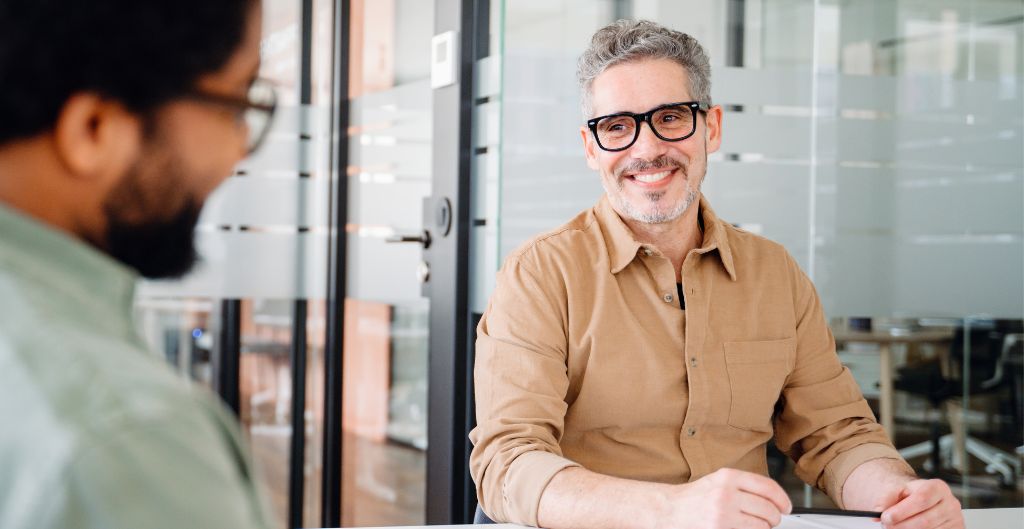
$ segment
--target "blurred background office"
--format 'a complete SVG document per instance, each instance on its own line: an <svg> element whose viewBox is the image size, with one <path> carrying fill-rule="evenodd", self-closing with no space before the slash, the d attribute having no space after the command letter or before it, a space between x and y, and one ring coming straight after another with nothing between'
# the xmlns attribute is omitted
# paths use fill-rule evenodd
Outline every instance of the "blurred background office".
<svg viewBox="0 0 1024 529"><path fill-rule="evenodd" d="M213 388L240 415L284 527L403 525L469 521L476 501L465 464L472 409L473 332L503 258L519 244L594 204L601 192L599 178L586 167L579 139L580 115L574 63L596 29L618 18L647 18L696 36L712 56L712 99L725 108L723 147L711 158L704 191L722 218L784 244L818 288L843 358L899 447L919 472L948 480L966 507L1022 506L1024 246L1024 0L266 0L262 73L281 89L281 112L264 149L241 165L205 209L198 236L203 264L182 281L146 283L136 300L140 325L147 339L184 375ZM771 469L797 502L823 505L828 500L798 483L783 458L774 458Z"/></svg>

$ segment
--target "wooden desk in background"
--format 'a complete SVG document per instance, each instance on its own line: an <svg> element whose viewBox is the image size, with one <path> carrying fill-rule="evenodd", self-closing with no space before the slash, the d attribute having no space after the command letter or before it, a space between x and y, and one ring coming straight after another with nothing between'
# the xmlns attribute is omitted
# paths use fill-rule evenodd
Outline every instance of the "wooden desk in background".
<svg viewBox="0 0 1024 529"><path fill-rule="evenodd" d="M837 349L843 344L854 342L861 343L871 343L879 345L880 369L879 419L889 436L894 439L893 381L891 344L921 344L925 343L942 344L951 341L954 335L953 329L925 329L894 334L887 330L863 331L841 330L833 330Z"/></svg>

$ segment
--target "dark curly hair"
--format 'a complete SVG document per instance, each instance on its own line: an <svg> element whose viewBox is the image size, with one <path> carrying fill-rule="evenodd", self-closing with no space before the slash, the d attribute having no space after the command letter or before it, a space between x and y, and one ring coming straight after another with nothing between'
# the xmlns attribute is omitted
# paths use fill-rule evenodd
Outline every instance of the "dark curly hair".
<svg viewBox="0 0 1024 529"><path fill-rule="evenodd" d="M0 0L0 145L51 129L65 103L74 93L89 91L120 102L133 112L144 114L188 91L200 76L221 69L237 49L243 37L247 19L256 0Z"/></svg>

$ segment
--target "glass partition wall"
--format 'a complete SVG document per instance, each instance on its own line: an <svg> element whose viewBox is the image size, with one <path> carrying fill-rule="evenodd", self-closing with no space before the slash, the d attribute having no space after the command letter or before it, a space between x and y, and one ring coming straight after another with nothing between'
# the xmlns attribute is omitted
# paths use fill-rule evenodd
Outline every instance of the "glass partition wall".
<svg viewBox="0 0 1024 529"><path fill-rule="evenodd" d="M428 457L428 440L438 434L460 440L466 437L464 379L453 382L457 372L465 372L465 349L434 345L432 327L451 333L465 321L457 296L466 297L465 287L428 289L430 282L448 287L458 252L466 257L463 218L469 202L460 189L469 171L446 171L435 180L436 151L456 160L459 136L470 124L461 124L459 79L441 85L431 83L432 36L452 28L473 35L474 25L461 19L461 3L450 0L263 0L262 76L274 82L279 92L278 113L264 147L244 162L206 204L197 232L200 266L181 280L143 283L136 305L143 336L182 374L218 393L241 421L281 527L419 525L428 520L428 459L451 468L453 446L462 454L464 442L435 444ZM446 495L434 492L434 521L462 521L464 515ZM454 476L433 475L431 491L456 490ZM436 211L425 214L427 199L445 205L446 230L439 229ZM474 69L455 61L470 86ZM446 51L458 59L459 40ZM442 114L435 111L439 99L446 101Z"/></svg>
<svg viewBox="0 0 1024 529"><path fill-rule="evenodd" d="M575 80L575 62L596 29L618 18L648 18L696 36L706 48L712 60L712 99L725 108L722 149L711 156L703 191L723 219L783 244L815 283L833 325L841 360L849 366L897 445L921 473L946 478L967 507L1021 506L1022 396L1021 338L1024 304L1024 3L1019 0L864 0L596 1L494 2L500 85L493 127L500 129L493 170L478 182L493 203L477 232L473 311L483 312L496 268L506 254L535 234L554 228L594 203L602 192L598 176L586 167L578 130L583 122ZM780 478L798 502L828 503L823 495L810 495L788 469ZM921 387L922 376L962 389L938 396Z"/></svg>

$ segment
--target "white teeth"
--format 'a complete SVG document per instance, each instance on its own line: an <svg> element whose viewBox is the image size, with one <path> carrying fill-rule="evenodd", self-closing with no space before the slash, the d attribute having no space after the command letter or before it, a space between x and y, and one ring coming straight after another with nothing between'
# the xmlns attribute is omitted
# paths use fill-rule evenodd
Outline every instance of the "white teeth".
<svg viewBox="0 0 1024 529"><path fill-rule="evenodd" d="M633 175L635 180L645 183L653 183L661 180L667 177L672 171L665 171L661 172L648 174L639 174Z"/></svg>

